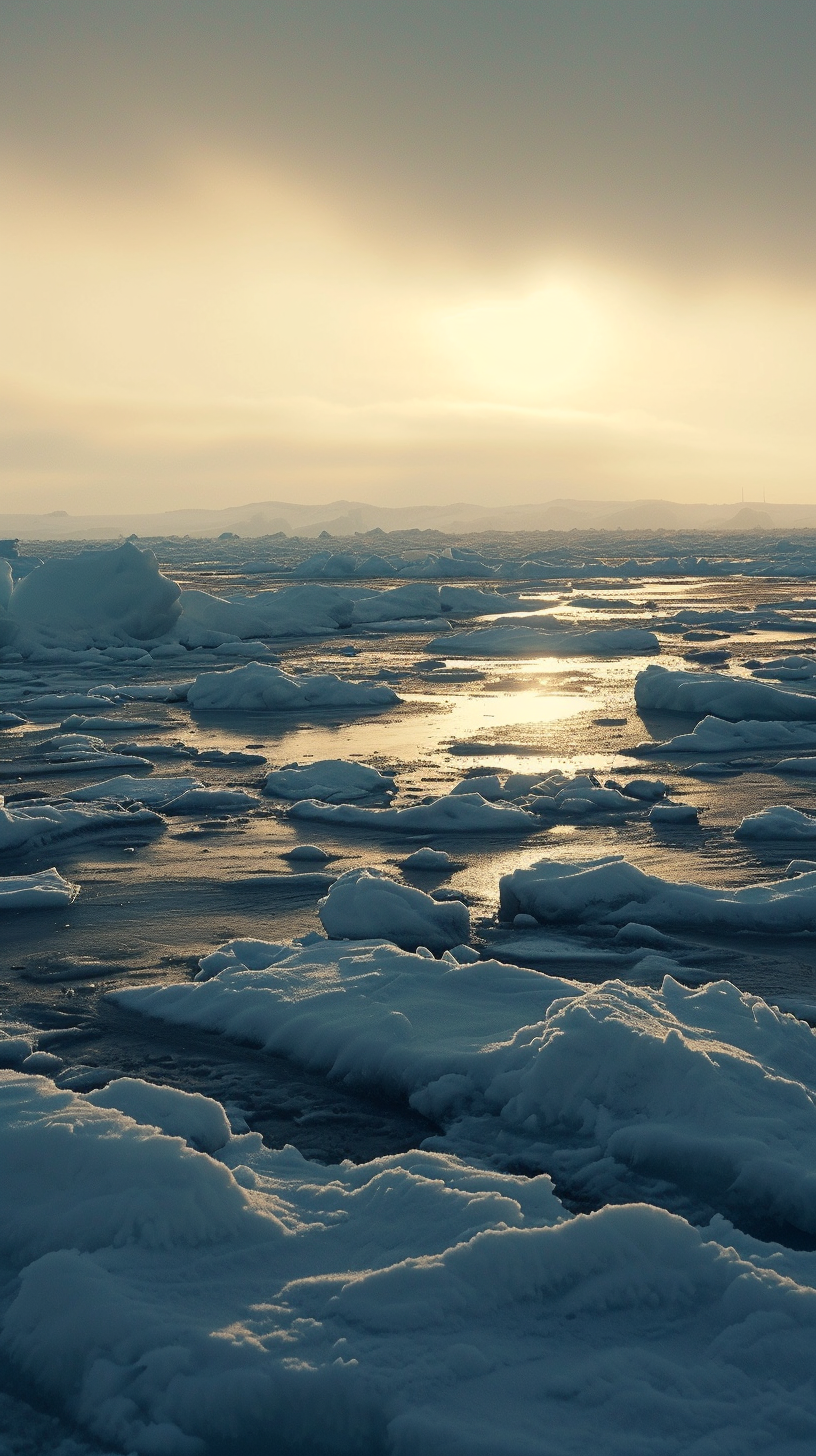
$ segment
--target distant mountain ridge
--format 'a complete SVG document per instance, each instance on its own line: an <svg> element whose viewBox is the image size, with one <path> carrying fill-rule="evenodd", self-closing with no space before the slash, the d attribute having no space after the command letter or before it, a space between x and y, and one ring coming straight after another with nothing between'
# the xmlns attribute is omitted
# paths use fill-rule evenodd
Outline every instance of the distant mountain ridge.
<svg viewBox="0 0 816 1456"><path fill-rule="evenodd" d="M276 501L254 502L217 509L185 508L158 513L68 514L0 513L0 537L18 537L31 540L114 539L133 534L146 537L182 536L215 537L230 531L244 537L266 536L281 532L289 536L350 536L356 532L420 530L459 532L593 529L658 531L679 529L772 530L816 527L816 505L780 505L686 504L662 500L602 501L555 499L540 503L493 508L462 502L445 505L381 506L341 499L315 506Z"/></svg>

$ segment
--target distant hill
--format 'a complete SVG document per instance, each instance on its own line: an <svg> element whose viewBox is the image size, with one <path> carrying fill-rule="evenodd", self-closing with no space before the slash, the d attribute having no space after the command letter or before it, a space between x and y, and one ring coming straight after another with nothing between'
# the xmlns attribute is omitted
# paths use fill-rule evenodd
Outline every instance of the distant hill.
<svg viewBox="0 0 816 1456"><path fill-rule="evenodd" d="M73 515L61 510L45 514L0 513L0 537L34 540L116 539L133 534L148 537L186 536L215 538L227 531L244 538L278 534L317 537L323 530L332 536L348 537L356 532L422 530L458 533L488 531L644 530L657 532L687 529L772 530L816 527L816 505L735 506L726 504L683 504L664 500L606 501L555 499L534 504L490 508L465 502L443 505L383 506L345 500L313 505L276 501L254 502L215 510L187 508L164 512Z"/></svg>

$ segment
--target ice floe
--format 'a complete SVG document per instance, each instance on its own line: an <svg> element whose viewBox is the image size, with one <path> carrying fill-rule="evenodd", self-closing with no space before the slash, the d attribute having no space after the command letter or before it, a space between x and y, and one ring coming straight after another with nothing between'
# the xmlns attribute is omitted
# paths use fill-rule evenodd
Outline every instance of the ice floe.
<svg viewBox="0 0 816 1456"><path fill-rule="evenodd" d="M709 714L734 721L746 719L766 719L771 721L816 720L816 697L770 687L754 680L727 676L714 672L695 672L667 669L652 663L637 676L635 684L635 703L641 709L703 716Z"/></svg>
<svg viewBox="0 0 816 1456"><path fill-rule="evenodd" d="M349 826L366 830L416 834L439 833L529 833L539 827L537 818L525 810L507 803L490 803L477 793L444 796L432 801L403 808L376 809L355 805L330 805L307 799L293 804L286 813L295 819L323 822L331 826Z"/></svg>
<svg viewBox="0 0 816 1456"><path fill-rule="evenodd" d="M0 911L40 909L48 909L70 904L79 892L79 887L63 878L54 867L28 875L0 876ZM2 834L2 823L0 823L0 834Z"/></svg>
<svg viewBox="0 0 816 1456"><path fill-rule="evenodd" d="M816 874L735 889L716 888L683 881L675 882L648 874L623 859L612 857L590 862L564 862L546 859L500 877L500 905L502 918L509 922L519 913L532 914L540 923L604 924L621 926L634 921L660 928L689 928L708 933L754 932L764 934L794 933L816 930Z"/></svg>
<svg viewBox="0 0 816 1456"><path fill-rule="evenodd" d="M381 774L377 769L348 760L320 760L306 765L293 764L266 774L264 794L289 800L314 799L332 803L341 803L394 791L394 777Z"/></svg>
<svg viewBox="0 0 816 1456"><path fill-rule="evenodd" d="M805 723L753 720L731 722L716 716L705 716L694 728L691 733L678 735L664 742L645 742L638 745L635 751L640 754L695 753L732 753L802 747L810 747L816 750L816 727Z"/></svg>
<svg viewBox="0 0 816 1456"><path fill-rule="evenodd" d="M770 807L751 815L745 817L734 832L735 838L746 841L785 840L816 840L816 818L789 806L782 805Z"/></svg>
<svg viewBox="0 0 816 1456"><path fill-rule="evenodd" d="M379 869L365 868L349 871L339 877L319 905L320 919L330 939L386 939L409 951L423 945L436 954L468 942L470 936L470 919L467 907L457 900L439 902L418 889L396 882Z"/></svg>
<svg viewBox="0 0 816 1456"><path fill-rule="evenodd" d="M126 829L145 826L162 827L161 818L148 809L125 810L110 803L93 805L78 803L48 803L39 801L0 805L0 853L21 852L37 848L79 833Z"/></svg>
<svg viewBox="0 0 816 1456"><path fill-rule="evenodd" d="M194 709L202 711L302 711L317 708L373 708L389 706L401 702L396 692L386 685L352 682L330 674L292 676L273 666L257 662L225 671L200 674L187 690L187 700Z"/></svg>

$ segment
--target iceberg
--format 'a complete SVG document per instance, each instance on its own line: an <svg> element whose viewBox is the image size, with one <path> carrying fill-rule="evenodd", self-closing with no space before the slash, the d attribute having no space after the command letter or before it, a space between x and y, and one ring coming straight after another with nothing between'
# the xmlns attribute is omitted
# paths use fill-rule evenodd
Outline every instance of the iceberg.
<svg viewBox="0 0 816 1456"><path fill-rule="evenodd" d="M179 587L159 572L155 554L127 542L113 549L87 551L72 557L52 558L16 582L6 609L17 630L28 643L39 635L51 638L70 638L83 647L157 639L172 629L180 614Z"/></svg>

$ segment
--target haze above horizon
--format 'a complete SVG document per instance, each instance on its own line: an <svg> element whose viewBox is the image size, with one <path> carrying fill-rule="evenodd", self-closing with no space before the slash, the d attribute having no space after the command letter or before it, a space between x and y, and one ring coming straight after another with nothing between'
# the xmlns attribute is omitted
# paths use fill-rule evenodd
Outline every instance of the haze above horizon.
<svg viewBox="0 0 816 1456"><path fill-rule="evenodd" d="M0 61L0 179L4 200L0 279L0 516L51 511L112 515L231 507L236 501L361 502L383 507L519 507L549 500L717 502L815 503L816 230L814 226L816 8L804 1L622 0L614 6L572 0L300 1L127 4L23 0L5 13Z"/></svg>

